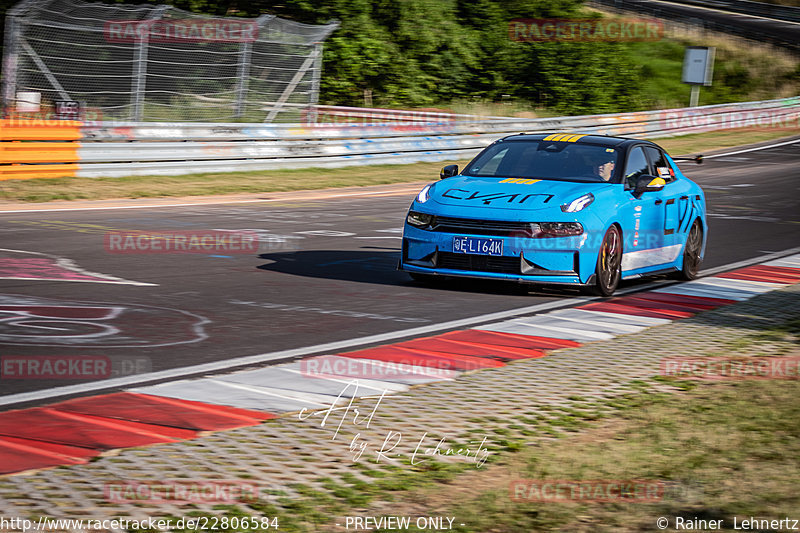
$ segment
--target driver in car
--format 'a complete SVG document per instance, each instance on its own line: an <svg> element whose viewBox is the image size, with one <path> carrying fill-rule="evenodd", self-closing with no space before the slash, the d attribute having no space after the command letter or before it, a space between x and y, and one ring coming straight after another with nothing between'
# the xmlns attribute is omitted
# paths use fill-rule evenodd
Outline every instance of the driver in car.
<svg viewBox="0 0 800 533"><path fill-rule="evenodd" d="M595 175L601 178L605 181L609 181L613 173L615 167L615 163L614 158L611 154L606 154L606 156L598 160L593 168Z"/></svg>

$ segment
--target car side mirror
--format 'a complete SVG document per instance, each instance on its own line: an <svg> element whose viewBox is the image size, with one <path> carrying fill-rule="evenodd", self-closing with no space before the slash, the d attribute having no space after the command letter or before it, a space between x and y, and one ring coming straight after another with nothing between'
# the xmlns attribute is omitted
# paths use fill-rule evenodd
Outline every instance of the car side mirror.
<svg viewBox="0 0 800 533"><path fill-rule="evenodd" d="M650 175L641 175L636 180L633 194L637 199L646 192L657 192L663 190L666 183L664 179L662 178Z"/></svg>
<svg viewBox="0 0 800 533"><path fill-rule="evenodd" d="M459 170L458 165L452 164L451 165L447 165L442 168L440 172L440 179L444 179L458 175Z"/></svg>

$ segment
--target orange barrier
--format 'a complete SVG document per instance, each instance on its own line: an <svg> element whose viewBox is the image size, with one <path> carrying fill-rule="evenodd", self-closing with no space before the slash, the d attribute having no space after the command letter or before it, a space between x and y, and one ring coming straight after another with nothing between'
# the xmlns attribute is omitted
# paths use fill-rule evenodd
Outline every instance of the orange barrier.
<svg viewBox="0 0 800 533"><path fill-rule="evenodd" d="M50 178L75 176L78 169L78 153L82 122L40 119L0 119L0 180Z"/></svg>
<svg viewBox="0 0 800 533"><path fill-rule="evenodd" d="M23 142L16 141L12 142L0 142L0 164L31 163L76 162L79 160L78 151L80 143L76 142Z"/></svg>
<svg viewBox="0 0 800 533"><path fill-rule="evenodd" d="M76 141L81 139L81 121L38 119L0 119L0 141L18 140L25 141L33 140L50 141Z"/></svg>
<svg viewBox="0 0 800 533"><path fill-rule="evenodd" d="M0 181L16 179L16 180L46 178L74 177L80 166L76 163L71 164L42 164L0 165Z"/></svg>

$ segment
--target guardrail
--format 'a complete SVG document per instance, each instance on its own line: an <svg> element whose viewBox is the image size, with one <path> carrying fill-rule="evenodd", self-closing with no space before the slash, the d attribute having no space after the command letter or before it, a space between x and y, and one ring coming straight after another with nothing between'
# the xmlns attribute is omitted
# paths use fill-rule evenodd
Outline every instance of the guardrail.
<svg viewBox="0 0 800 533"><path fill-rule="evenodd" d="M83 124L71 122L46 125L0 123L0 179L70 176L89 177L118 177L134 175L175 175L191 173L242 171L313 167L338 167L355 165L400 164L424 161L456 160L471 157L498 137L521 132L574 132L654 138L742 127L781 128L800 132L800 97L785 99L644 112L535 119L495 118L484 120L477 118L436 122L406 122L371 124L211 124L189 123L115 123ZM40 142L45 136L51 142Z"/></svg>

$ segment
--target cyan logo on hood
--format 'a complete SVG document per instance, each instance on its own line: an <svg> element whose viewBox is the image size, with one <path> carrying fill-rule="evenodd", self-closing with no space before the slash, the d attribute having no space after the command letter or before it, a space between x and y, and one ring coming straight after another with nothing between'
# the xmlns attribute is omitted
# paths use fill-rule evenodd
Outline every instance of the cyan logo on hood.
<svg viewBox="0 0 800 533"><path fill-rule="evenodd" d="M559 207L563 203L569 201L587 192L587 186L600 185L583 183L517 178L474 178L459 176L438 182L431 191L432 197L436 202L445 205L533 210Z"/></svg>

